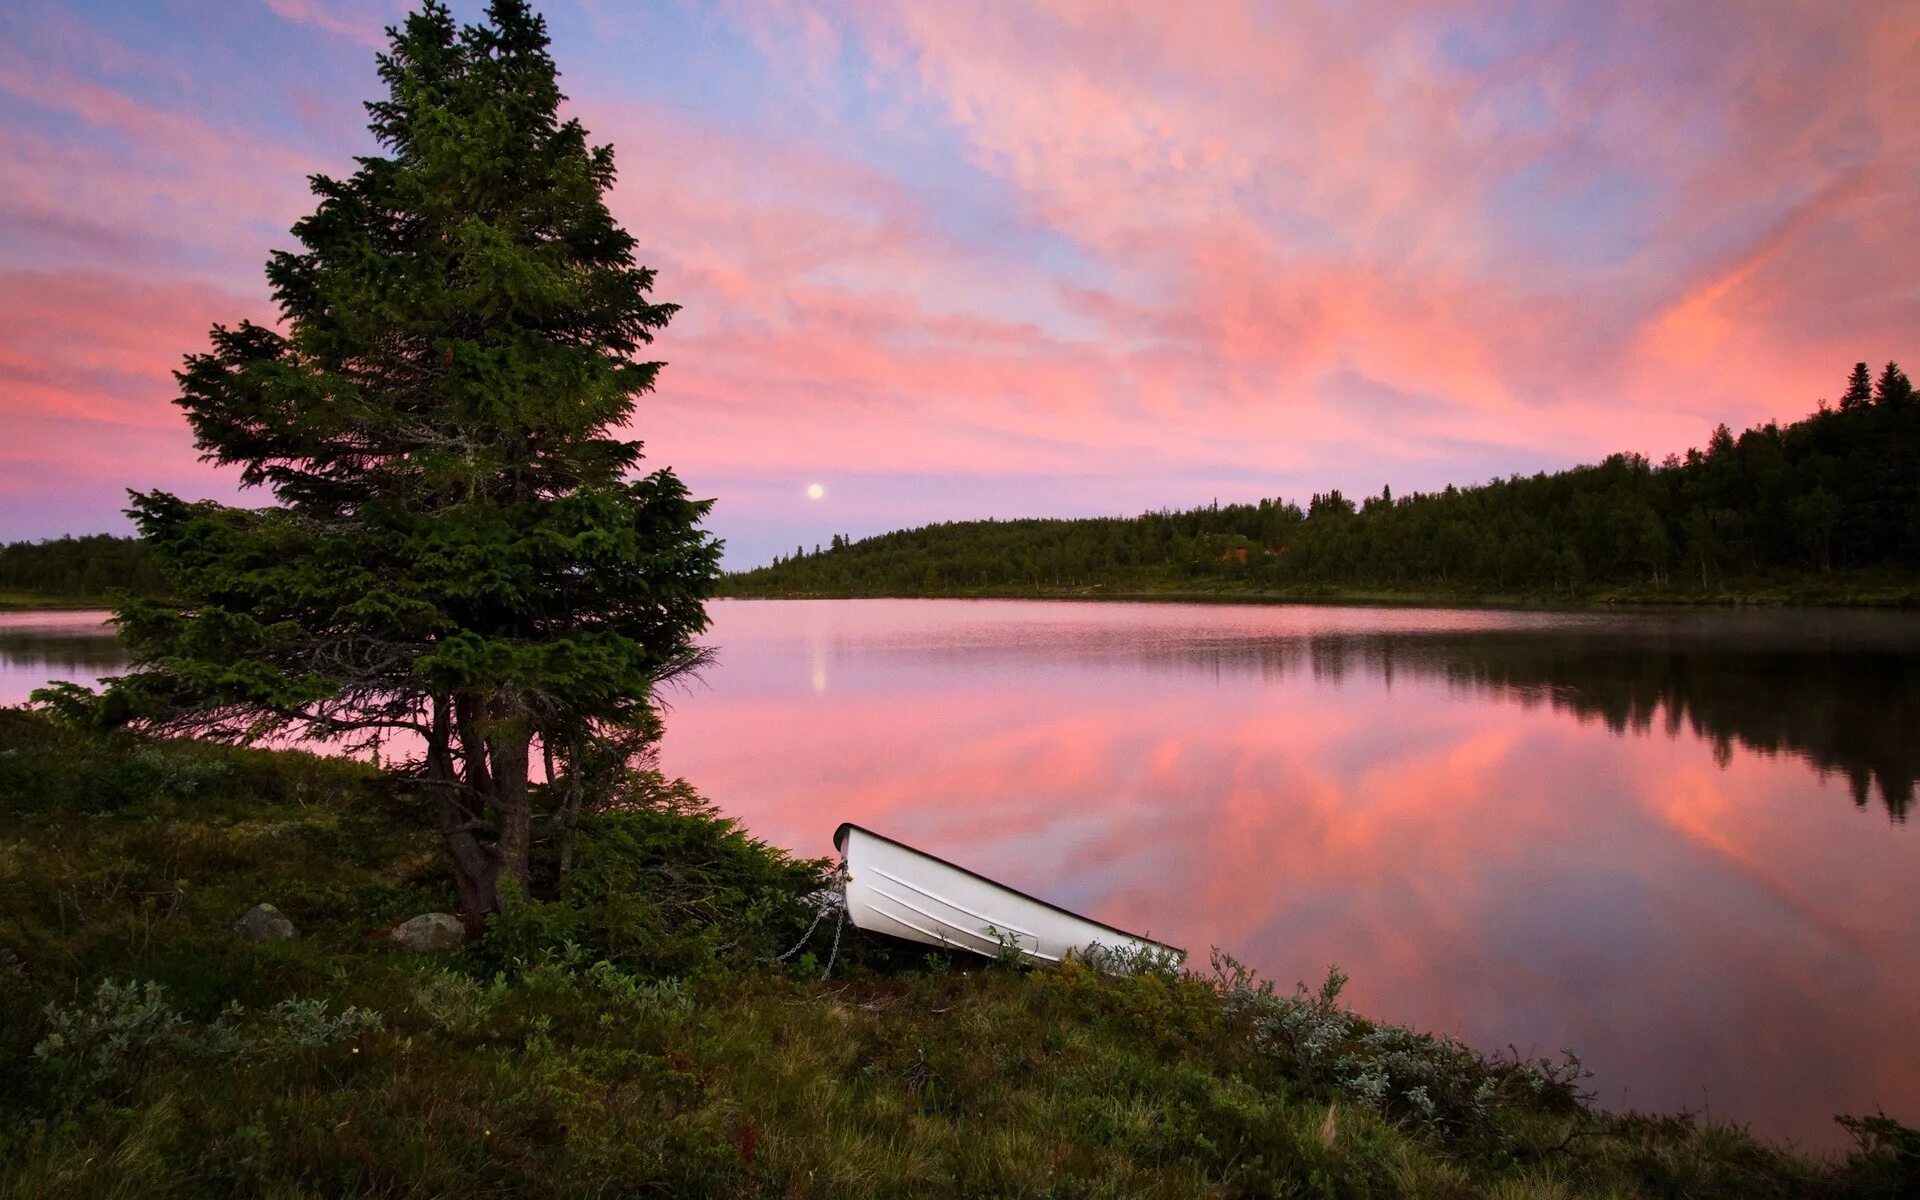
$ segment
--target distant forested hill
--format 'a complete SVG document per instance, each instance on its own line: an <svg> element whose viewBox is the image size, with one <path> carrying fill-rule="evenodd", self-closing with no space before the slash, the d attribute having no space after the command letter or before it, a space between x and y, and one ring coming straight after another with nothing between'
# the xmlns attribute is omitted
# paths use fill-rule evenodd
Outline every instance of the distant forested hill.
<svg viewBox="0 0 1920 1200"><path fill-rule="evenodd" d="M1356 503L1337 491L1313 496L1306 508L1279 499L1125 518L995 520L938 524L819 548L729 577L723 591L734 596L989 594L1058 592L1360 592L1554 596L1568 598L1620 593L1680 598L1746 593L1833 599L1920 597L1920 403L1908 378L1890 362L1876 381L1864 363L1855 367L1841 400L1787 426L1769 423L1735 435L1723 424L1705 448L1654 463L1637 454L1617 454L1596 465L1397 497L1387 490Z"/></svg>
<svg viewBox="0 0 1920 1200"><path fill-rule="evenodd" d="M145 544L134 538L101 534L30 542L23 541L0 545L0 595L37 596L72 600L103 599L116 589L143 595L158 594L164 585Z"/></svg>

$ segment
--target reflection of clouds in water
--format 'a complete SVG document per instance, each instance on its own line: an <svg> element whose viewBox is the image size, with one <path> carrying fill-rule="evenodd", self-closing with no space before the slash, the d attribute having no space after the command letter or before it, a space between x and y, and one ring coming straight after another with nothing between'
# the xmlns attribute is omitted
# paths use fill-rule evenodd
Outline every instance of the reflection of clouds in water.
<svg viewBox="0 0 1920 1200"><path fill-rule="evenodd" d="M1869 670L1874 656L1909 665L1899 622L1721 623L1598 614L1423 614L1392 610L1236 610L1090 605L913 604L719 604L715 618L736 658L810 665L825 645L835 691L802 714L790 704L794 675L752 666L715 675L713 694L674 715L665 757L755 829L803 852L820 853L834 822L856 819L1068 906L1205 951L1219 943L1287 984L1336 962L1353 973L1362 1009L1526 1051L1574 1045L1598 1067L1608 1102L1698 1107L1829 1145L1831 1112L1920 1103L1920 1056L1887 1052L1910 1041L1900 998L1920 989L1920 909L1909 830L1865 819L1800 762L1757 747L1894 774L1912 767L1876 733L1915 708L1903 673ZM743 753L738 729L769 731ZM1876 724L1849 705L1886 708Z"/></svg>
<svg viewBox="0 0 1920 1200"><path fill-rule="evenodd" d="M1898 820L1912 807L1920 769L1920 673L1913 669L1920 619L1908 613L1700 612L1642 614L1118 604L1102 607L1101 620L1075 620L1087 606L1009 602L1005 624L979 619L978 602L907 602L912 611L898 625L875 619L859 647L865 661L964 664L970 678L1045 676L1069 661L1078 671L1282 682L1302 672L1324 686L1359 680L1390 688L1397 672L1530 707L1543 704L1582 720L1597 719L1614 733L1682 732L1709 742L1723 767L1735 746L1767 754L1789 753L1845 778L1858 805L1873 799ZM808 615L817 691L822 690L820 646L840 643L859 623L829 634L817 613ZM752 605L720 605L730 616Z"/></svg>

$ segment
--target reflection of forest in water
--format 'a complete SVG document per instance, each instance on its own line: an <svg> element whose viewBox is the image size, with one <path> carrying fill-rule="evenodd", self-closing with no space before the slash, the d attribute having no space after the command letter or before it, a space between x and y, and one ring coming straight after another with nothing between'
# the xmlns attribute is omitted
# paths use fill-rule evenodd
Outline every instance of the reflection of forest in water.
<svg viewBox="0 0 1920 1200"><path fill-rule="evenodd" d="M126 664L125 653L115 637L96 628L0 628L0 669L46 671L52 674L68 671L83 671L94 674L117 670Z"/></svg>
<svg viewBox="0 0 1920 1200"><path fill-rule="evenodd" d="M1614 733L1684 730L1711 743L1723 764L1735 745L1767 754L1798 754L1823 773L1836 772L1848 778L1855 802L1864 807L1875 793L1894 820L1906 819L1920 778L1920 653L1845 639L1825 644L1769 644L1758 639L1592 633L1502 631L1465 634L1318 635L1299 642L1252 642L1261 665L1289 672L1306 666L1316 678L1334 680L1358 670L1391 682L1397 674L1431 678L1603 722ZM1235 653L1218 644L1196 655L1216 664Z"/></svg>
<svg viewBox="0 0 1920 1200"><path fill-rule="evenodd" d="M1907 818L1920 780L1920 622L1887 613L1658 615L1533 627L1280 634L1213 629L1140 631L1111 626L1075 629L1064 641L1047 638L1028 643L910 640L893 648L919 656L976 661L1068 657L1083 666L1131 664L1189 673L1285 678L1303 672L1331 684L1355 673L1392 683L1397 676L1435 680L1530 706L1543 703L1621 734L1661 729L1710 741L1723 762L1736 746L1768 754L1789 753L1848 780L1856 803L1866 807L1876 797L1896 821ZM0 628L0 669L49 676L110 673L125 664L119 643L96 628Z"/></svg>
<svg viewBox="0 0 1920 1200"><path fill-rule="evenodd" d="M1712 743L1723 765L1736 745L1766 754L1795 753L1824 773L1837 772L1847 777L1856 804L1865 807L1875 792L1894 820L1904 820L1912 806L1920 767L1920 698L1914 654L1862 648L1830 648L1824 652L1721 645L1679 646L1600 639L1506 637L1428 639L1411 652L1387 638L1367 658L1384 673L1407 665L1415 672L1441 674L1451 683L1515 695L1524 703L1541 701L1585 719L1597 717L1614 733L1647 732L1657 723L1671 734L1684 730Z"/></svg>
<svg viewBox="0 0 1920 1200"><path fill-rule="evenodd" d="M1618 735L1660 728L1711 742L1723 764L1735 745L1766 754L1788 753L1848 780L1856 803L1864 807L1876 796L1892 818L1902 822L1911 810L1920 773L1920 623L1906 614L1760 612L1651 614L1457 630L1426 629L1287 634L1226 630L1195 631L1107 629L1047 647L1087 665L1128 663L1188 672L1285 678L1303 672L1329 684L1358 673L1392 683L1397 676L1436 680L1528 706L1542 703L1586 721L1597 718ZM972 649L949 643L944 652L970 656ZM984 650L1002 658L1005 646Z"/></svg>

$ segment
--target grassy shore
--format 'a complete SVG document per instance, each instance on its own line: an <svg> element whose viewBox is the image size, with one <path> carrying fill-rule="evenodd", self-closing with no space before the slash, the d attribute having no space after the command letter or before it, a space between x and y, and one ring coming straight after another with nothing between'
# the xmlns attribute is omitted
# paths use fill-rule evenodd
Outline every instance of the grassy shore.
<svg viewBox="0 0 1920 1200"><path fill-rule="evenodd" d="M110 608L114 602L111 598L93 597L59 596L33 592L11 591L0 591L0 612L15 611L68 611Z"/></svg>
<svg viewBox="0 0 1920 1200"><path fill-rule="evenodd" d="M1915 1135L1889 1123L1864 1131L1872 1150L1818 1161L1688 1117L1611 1116L1584 1105L1571 1066L1503 1060L1347 1014L1336 991L1273 993L1232 965L1193 975L1150 964L1115 978L1078 966L1043 973L875 946L849 935L831 977L820 976L826 938L784 967L766 960L799 937L822 864L790 859L719 819L686 786L648 779L625 810L591 820L565 895L519 904L464 951L414 957L377 936L390 923L443 906L449 885L417 800L360 764L314 757L82 735L0 709L0 1197L620 1195L937 1196L1895 1196L1914 1182ZM228 925L258 902L278 905L300 930L293 940L243 943Z"/></svg>

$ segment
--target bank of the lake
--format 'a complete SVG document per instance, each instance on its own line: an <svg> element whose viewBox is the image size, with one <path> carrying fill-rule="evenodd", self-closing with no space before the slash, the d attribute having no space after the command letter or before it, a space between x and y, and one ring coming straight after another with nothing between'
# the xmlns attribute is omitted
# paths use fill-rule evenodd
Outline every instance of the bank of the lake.
<svg viewBox="0 0 1920 1200"><path fill-rule="evenodd" d="M1571 596L1551 593L1370 589L1319 586L1267 589L1173 583L1162 585L943 588L890 591L832 590L822 591L740 586L730 578L717 589L719 598L794 600L847 599L944 599L1067 600L1190 603L1374 605L1428 607L1595 610L1625 608L1847 608L1920 609L1920 584L1886 580L1825 582L1818 580L1765 584L1703 592L1608 589ZM0 592L0 612L70 612L111 609L113 597Z"/></svg>
<svg viewBox="0 0 1920 1200"><path fill-rule="evenodd" d="M1759 1142L1738 1128L1680 1117L1612 1116L1580 1103L1566 1075L1367 1023L1313 997L1272 996L1233 978L1154 973L1111 979L1080 969L1036 973L844 942L832 978L819 976L826 938L787 967L765 961L798 936L821 864L792 859L720 820L686 786L648 781L629 810L593 820L567 894L517 908L468 949L439 957L406 955L377 937L389 924L445 904L446 874L419 800L358 762L81 734L0 709L0 1180L0 1196L753 1194L757 1195L1892 1196L1914 1181L1914 1135L1889 1124L1865 1130L1873 1151L1823 1160ZM236 916L264 901L288 914L299 936L248 944L229 930Z"/></svg>
<svg viewBox="0 0 1920 1200"><path fill-rule="evenodd" d="M1628 607L1721 608L1782 607L1813 608L1920 608L1920 582L1876 574L1867 576L1818 577L1752 583L1703 591L1638 588L1609 588L1578 592L1495 592L1472 590L1352 588L1324 585L1266 588L1185 580L1148 581L1051 587L1006 585L878 590L844 589L811 590L755 581L747 575L731 575L720 585L721 596L738 599L908 599L1111 600L1143 602L1281 604L1328 604L1588 610Z"/></svg>
<svg viewBox="0 0 1920 1200"><path fill-rule="evenodd" d="M0 612L67 611L101 610L112 606L113 598L109 596L72 596L23 591L0 591Z"/></svg>

